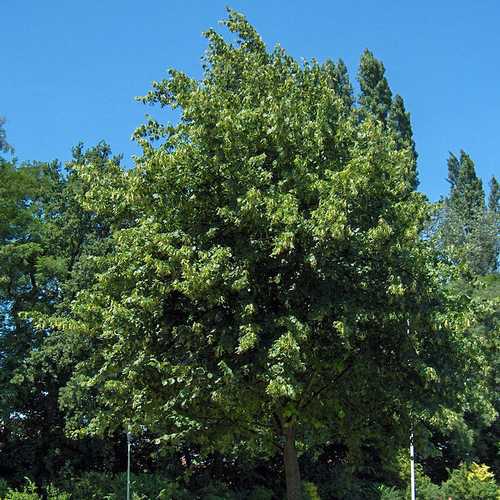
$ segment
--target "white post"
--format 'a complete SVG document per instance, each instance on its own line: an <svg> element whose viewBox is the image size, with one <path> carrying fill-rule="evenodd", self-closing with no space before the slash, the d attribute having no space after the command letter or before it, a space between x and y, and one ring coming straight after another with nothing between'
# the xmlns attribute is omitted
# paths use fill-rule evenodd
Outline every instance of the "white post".
<svg viewBox="0 0 500 500"><path fill-rule="evenodd" d="M131 434L129 430L127 433L127 497L126 495L127 500L130 500L130 476L131 454Z"/></svg>
<svg viewBox="0 0 500 500"><path fill-rule="evenodd" d="M415 471L415 467L414 444L414 435L412 429L410 436L410 455L411 489L411 500L416 500L416 494ZM407 333L409 339L410 337L410 321L408 315L407 320Z"/></svg>
<svg viewBox="0 0 500 500"><path fill-rule="evenodd" d="M410 436L410 453L411 475L411 500L416 500L416 494L415 473L415 461L414 452L413 431Z"/></svg>

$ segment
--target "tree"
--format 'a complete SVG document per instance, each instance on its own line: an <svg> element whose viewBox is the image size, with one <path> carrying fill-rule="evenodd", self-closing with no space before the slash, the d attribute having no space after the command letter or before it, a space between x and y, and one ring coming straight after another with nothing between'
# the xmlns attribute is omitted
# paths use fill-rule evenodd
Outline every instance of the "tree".
<svg viewBox="0 0 500 500"><path fill-rule="evenodd" d="M497 267L498 253L498 226L495 222L495 210L491 208L487 209L485 201L485 196L481 179L477 177L473 160L467 153L461 151L459 159L451 153L448 162L448 181L450 185L450 193L443 203L442 219L437 235L437 243L442 252L455 264L467 264L471 272L475 275L485 275L495 271ZM489 205L494 207L495 185L492 181L492 186Z"/></svg>
<svg viewBox="0 0 500 500"><path fill-rule="evenodd" d="M488 207L491 213L498 214L500 211L499 205L500 197L500 189L499 184L495 177L493 176L490 182L490 192L488 202Z"/></svg>
<svg viewBox="0 0 500 500"><path fill-rule="evenodd" d="M331 72L332 76L332 86L336 94L342 98L346 107L351 108L354 103L353 91L346 66L342 59L339 59L337 65L330 61L325 64L325 70Z"/></svg>
<svg viewBox="0 0 500 500"><path fill-rule="evenodd" d="M388 117L388 125L395 135L397 147L402 148L410 148L412 153L412 159L414 166L412 174L413 179L412 184L415 189L418 185L417 164L417 154L413 137L413 133L411 124L410 115L405 109L404 102L401 96L396 95L392 102Z"/></svg>
<svg viewBox="0 0 500 500"><path fill-rule="evenodd" d="M491 244L489 268L498 273L499 266L500 244L500 191L498 182L493 175L490 182L490 191L488 199L488 208L487 215L488 223L487 225L490 229L490 246Z"/></svg>
<svg viewBox="0 0 500 500"><path fill-rule="evenodd" d="M37 313L51 314L57 310L63 313L66 303L91 280L94 266L88 259L89 254L96 255L106 251L109 220L82 209L80 199L88 188L77 175L73 167L78 162L83 169L91 161L95 169L111 170L109 163L118 169L119 158L111 158L110 147L103 143L85 152L80 145L74 149L74 159L63 169L57 162L24 164L4 161L0 164L0 424L1 459L0 475L14 481L28 476L39 481L56 477L64 467L80 468L85 464L90 450L94 451L94 465L105 462L113 462L113 441L105 443L90 439L78 444L64 436L64 416L58 406L59 390L66 382L73 366L82 354L77 343L57 351L57 356L47 356L53 348L53 340L48 331L33 329L32 317Z"/></svg>
<svg viewBox="0 0 500 500"><path fill-rule="evenodd" d="M6 133L4 129L5 120L6 119L1 116L0 117L0 153L3 152L13 152L13 148L9 145L6 139Z"/></svg>
<svg viewBox="0 0 500 500"><path fill-rule="evenodd" d="M385 76L385 69L383 63L375 58L372 52L365 48L361 58L358 74L358 79L361 90L359 101L363 113L371 115L384 124L386 124L392 102L392 93Z"/></svg>
<svg viewBox="0 0 500 500"><path fill-rule="evenodd" d="M299 64L279 48L270 53L252 26L240 15L230 10L226 26L237 35L238 45L232 45L212 29L206 33L209 43L201 82L173 69L142 101L181 109L180 124L166 127L152 119L135 132L144 152L134 169L116 177L97 176L92 167L81 172L84 179L100 179L86 200L94 212L109 211L115 199L135 215L113 231L113 251L94 260L99 273L93 283L76 295L67 313L37 320L68 345L85 339L95 347L76 367L61 397L73 435L100 434L130 426L137 433L144 429L159 433L161 443L194 443L208 450L242 450L254 455L282 454L289 500L301 497L298 454L318 444L340 439L352 451L365 442L388 447L406 441L411 419L458 405L455 393L469 390L472 399L483 370L471 352L475 339L462 340L465 298L443 286L447 279L435 270L441 268L428 243L418 238L429 211L423 196L415 192L411 183L412 149L398 146L392 133L369 117L361 121L332 83L333 65ZM407 315L412 317L411 332L407 334Z"/></svg>
<svg viewBox="0 0 500 500"><path fill-rule="evenodd" d="M397 95L392 99L392 92L385 76L385 69L383 63L375 58L371 51L365 50L361 58L358 75L361 91L359 100L361 115L365 117L370 116L378 120L394 134L397 148L411 149L413 159L412 184L415 189L418 185L417 168L417 156L410 118L410 114L406 111L402 97Z"/></svg>

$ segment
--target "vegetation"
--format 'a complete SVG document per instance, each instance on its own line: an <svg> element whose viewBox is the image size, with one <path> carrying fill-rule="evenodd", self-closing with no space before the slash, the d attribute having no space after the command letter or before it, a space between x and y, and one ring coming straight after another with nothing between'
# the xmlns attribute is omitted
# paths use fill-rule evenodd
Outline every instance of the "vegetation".
<svg viewBox="0 0 500 500"><path fill-rule="evenodd" d="M105 142L88 149L78 144L69 163L21 163L0 155L0 498L10 499L124 498L125 430L133 432L133 498L275 499L362 498L405 498L409 467L405 450L410 432L417 438L419 498L497 498L498 387L499 299L498 260L499 184L492 178L488 202L469 155L451 156L448 163L449 195L434 206L418 191L417 155L408 112L400 95L393 96L382 64L368 50L362 55L358 75L361 95L355 96L344 62L297 62L279 47L269 51L254 28L241 15L230 10L225 25L237 40L232 44L210 29L201 81L174 70L141 99L146 104L181 110L176 126L150 119L134 133L143 151L132 170L124 170ZM11 153L0 121L0 152Z"/></svg>

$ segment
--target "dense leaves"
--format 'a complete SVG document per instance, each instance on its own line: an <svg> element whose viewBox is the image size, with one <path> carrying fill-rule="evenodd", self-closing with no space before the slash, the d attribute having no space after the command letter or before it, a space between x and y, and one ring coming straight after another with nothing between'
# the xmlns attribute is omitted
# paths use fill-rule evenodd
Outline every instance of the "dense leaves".
<svg viewBox="0 0 500 500"><path fill-rule="evenodd" d="M153 430L164 443L197 443L202 449L232 451L240 447L256 455L283 452L289 498L299 498L297 452L334 439L342 440L353 453L364 441L383 449L405 442L411 421L446 420L449 411L463 412L464 404L483 404L484 371L479 343L464 331L473 316L466 297L446 286L450 276L427 242L418 238L428 216L427 202L414 189L415 156L411 142L384 125L391 106L390 92L383 82L383 67L365 52L360 71L362 112L352 107L343 67L313 62L300 65L279 48L269 53L258 35L242 16L231 11L226 26L239 37L233 46L212 30L206 33L209 43L201 82L175 70L142 99L147 103L180 108L182 115L178 126L166 126L151 120L135 132L144 152L135 169L114 180L105 177L90 193L90 205L96 213L109 213L108 200L125 200L135 218L113 232L113 252L97 258L98 278L71 302L70 315L54 316L48 323L68 344L85 337L95 348L78 364L61 396L74 434L98 434L125 428ZM91 168L82 177L94 175Z"/></svg>
<svg viewBox="0 0 500 500"><path fill-rule="evenodd" d="M0 158L0 443L0 475L15 480L27 474L42 483L67 477L94 469L117 472L124 468L124 430L132 430L135 471L161 471L164 479L151 478L151 492L163 486L187 495L260 498L281 497L285 481L275 479L284 471L288 498L373 498L400 494L408 467L404 449L412 428L425 470L437 484L449 478L445 467L457 468L464 459L496 464L495 392L498 363L498 282L496 272L498 259L498 182L493 178L488 202L469 155L449 158L450 195L437 211L417 191L417 156L409 115L399 94L393 97L382 63L365 50L358 71L361 94L355 97L344 62L297 62L278 46L270 52L254 28L240 14L230 11L225 23L233 43L211 29L200 81L173 69L140 100L149 105L178 109L180 118L174 126L150 118L133 134L144 152L127 171L104 142L88 150L78 145L69 164L20 164ZM485 469L461 467L441 488L424 478L421 484L433 494L459 491L465 478ZM98 495L118 494L124 478L106 481ZM76 482L84 489L98 486L100 474L89 474ZM10 152L0 125L0 151ZM430 217L437 212L435 224L429 231Z"/></svg>

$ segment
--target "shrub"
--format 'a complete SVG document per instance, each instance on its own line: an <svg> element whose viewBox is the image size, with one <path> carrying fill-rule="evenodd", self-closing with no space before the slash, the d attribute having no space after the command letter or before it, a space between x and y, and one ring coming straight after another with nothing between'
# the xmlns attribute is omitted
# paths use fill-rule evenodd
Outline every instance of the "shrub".
<svg viewBox="0 0 500 500"><path fill-rule="evenodd" d="M314 483L305 481L307 482L303 482L303 484L304 498L308 500L321 500L320 497L317 486Z"/></svg>
<svg viewBox="0 0 500 500"><path fill-rule="evenodd" d="M468 466L464 464L450 473L449 479L442 485L442 492L445 499L450 497L454 500L498 500L500 497L500 489L495 482L493 473L490 472L488 466L474 463Z"/></svg>
<svg viewBox="0 0 500 500"><path fill-rule="evenodd" d="M405 500L405 496L403 492L395 487L389 487L385 485L380 485L377 489L380 495L380 500Z"/></svg>
<svg viewBox="0 0 500 500"><path fill-rule="evenodd" d="M93 472L89 472L78 478L66 480L63 484L63 490L68 491L71 495L71 500L120 500L125 497L126 487L126 474L124 473L113 475L107 473ZM158 474L131 474L131 493L134 500L190 500L193 498L186 491L173 481L161 478Z"/></svg>
<svg viewBox="0 0 500 500"><path fill-rule="evenodd" d="M57 488L53 485L49 485L46 490L47 496L47 500L70 500L71 496L70 494L62 491Z"/></svg>
<svg viewBox="0 0 500 500"><path fill-rule="evenodd" d="M26 478L27 482L22 491L13 490L9 488L5 496L4 500L40 500L37 490L36 486L30 479Z"/></svg>
<svg viewBox="0 0 500 500"><path fill-rule="evenodd" d="M274 493L270 490L269 489L262 486L258 486L250 492L247 498L247 500L273 500L274 496Z"/></svg>
<svg viewBox="0 0 500 500"><path fill-rule="evenodd" d="M5 480L0 478L0 499L3 499L7 493L7 492L9 488L8 484Z"/></svg>

